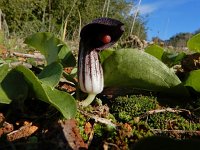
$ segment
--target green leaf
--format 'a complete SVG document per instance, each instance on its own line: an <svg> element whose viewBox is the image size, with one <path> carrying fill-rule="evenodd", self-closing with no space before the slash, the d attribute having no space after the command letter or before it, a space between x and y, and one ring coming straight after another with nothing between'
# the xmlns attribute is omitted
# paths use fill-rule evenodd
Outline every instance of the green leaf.
<svg viewBox="0 0 200 150"><path fill-rule="evenodd" d="M191 50L196 52L200 52L200 33L195 35L190 39L189 39L187 43L187 47Z"/></svg>
<svg viewBox="0 0 200 150"><path fill-rule="evenodd" d="M112 49L106 49L108 50L104 50L100 52L100 60L102 64L114 51L113 49Z"/></svg>
<svg viewBox="0 0 200 150"><path fill-rule="evenodd" d="M192 87L195 91L200 92L200 70L196 70L189 72L189 73L186 80L185 79L184 85L187 86Z"/></svg>
<svg viewBox="0 0 200 150"><path fill-rule="evenodd" d="M63 75L65 79L69 81L74 83L75 85L77 82L74 78L75 75L73 74L69 74L65 72L63 72Z"/></svg>
<svg viewBox="0 0 200 150"><path fill-rule="evenodd" d="M170 67L172 67L174 65L179 64L186 55L184 52L176 53L174 53L164 52L162 57L162 61Z"/></svg>
<svg viewBox="0 0 200 150"><path fill-rule="evenodd" d="M1 86L4 91L9 98L9 99L16 100L24 101L27 97L28 93L28 86L25 80L24 79L23 75L15 70L16 69L12 69L6 76L3 80L1 84Z"/></svg>
<svg viewBox="0 0 200 150"><path fill-rule="evenodd" d="M76 65L76 61L74 56L73 55L71 51L67 45L63 45L58 54L59 59L60 59L63 66L66 67L74 67Z"/></svg>
<svg viewBox="0 0 200 150"><path fill-rule="evenodd" d="M72 77L76 77L77 75L78 70L75 66L75 68L73 68L70 74Z"/></svg>
<svg viewBox="0 0 200 150"><path fill-rule="evenodd" d="M149 46L145 48L145 52L152 55L153 56L159 59L160 60L162 60L162 56L164 52L163 48L157 45L153 44L154 45L149 45Z"/></svg>
<svg viewBox="0 0 200 150"><path fill-rule="evenodd" d="M8 72L9 66L8 64L3 64L5 65L1 65L0 68L0 82L4 79Z"/></svg>
<svg viewBox="0 0 200 150"><path fill-rule="evenodd" d="M54 62L59 61L64 62L64 63L69 65L70 66L75 65L75 59L72 53L64 42L57 38L53 35L51 33L45 32L40 32L42 33L37 33L30 36L25 39L25 43L35 48L41 52L45 57L47 61L47 64L50 64Z"/></svg>
<svg viewBox="0 0 200 150"><path fill-rule="evenodd" d="M41 52L45 57L47 61L48 65L49 64L58 60L58 55L57 55L60 49L60 45L58 44L63 44L60 40L50 33L37 33L30 36L25 39L25 43L35 48Z"/></svg>
<svg viewBox="0 0 200 150"><path fill-rule="evenodd" d="M136 49L120 49L122 50L115 51L110 57L105 60L103 64L104 74L104 78L105 86L110 87L128 87L144 89L152 91L161 91L165 93L171 93L176 95L188 96L188 93L185 87L184 87L179 79L171 69L170 69L163 63L156 58L144 52L140 51Z"/></svg>
<svg viewBox="0 0 200 150"><path fill-rule="evenodd" d="M50 89L52 88L44 84L42 86L47 94L49 98L49 100L53 106L59 110L63 115L65 118L70 119L75 117L77 110L76 103L73 97L69 94L63 91L60 91L56 89Z"/></svg>
<svg viewBox="0 0 200 150"><path fill-rule="evenodd" d="M0 65L1 65L5 62L4 59L0 58Z"/></svg>
<svg viewBox="0 0 200 150"><path fill-rule="evenodd" d="M8 96L0 84L0 103L3 104L10 104L12 101Z"/></svg>
<svg viewBox="0 0 200 150"><path fill-rule="evenodd" d="M35 75L31 70L23 66L18 66L14 69L16 70L24 75L25 80L26 80L30 87L35 93L35 96L39 99L45 102L49 101L46 99L48 99L46 94L43 88L42 87L41 82Z"/></svg>
<svg viewBox="0 0 200 150"><path fill-rule="evenodd" d="M38 77L40 80L41 81L46 84L53 88L54 87L58 84L62 74L63 70L63 68L61 64L56 62L53 63L45 67L42 71L38 76Z"/></svg>
<svg viewBox="0 0 200 150"><path fill-rule="evenodd" d="M76 102L74 98L69 94L65 92L62 92L52 88L41 81L37 78L31 70L26 68L23 66L17 66L15 69L23 74L25 79L32 89L34 91L36 98L52 105L61 112L64 117L68 119L75 117L76 107Z"/></svg>
<svg viewBox="0 0 200 150"><path fill-rule="evenodd" d="M28 86L23 77L23 75L18 72L17 73L14 69L9 72L8 71L8 65L4 65L3 70L5 71L0 70L1 77L0 75L2 81L0 85L0 103L6 104L10 104L12 100L16 100L23 101L27 98L28 92ZM2 70L2 67L1 68Z"/></svg>

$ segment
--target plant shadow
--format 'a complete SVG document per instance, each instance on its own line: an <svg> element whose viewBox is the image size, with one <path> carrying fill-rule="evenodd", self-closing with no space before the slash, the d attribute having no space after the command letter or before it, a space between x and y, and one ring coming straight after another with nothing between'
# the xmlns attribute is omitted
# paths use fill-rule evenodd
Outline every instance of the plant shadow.
<svg viewBox="0 0 200 150"><path fill-rule="evenodd" d="M151 136L153 137L149 137L142 139L138 142L132 146L131 145L131 149L138 150L171 150L181 150L198 149L196 148L200 147L200 139L181 140L176 140L171 138L158 136Z"/></svg>

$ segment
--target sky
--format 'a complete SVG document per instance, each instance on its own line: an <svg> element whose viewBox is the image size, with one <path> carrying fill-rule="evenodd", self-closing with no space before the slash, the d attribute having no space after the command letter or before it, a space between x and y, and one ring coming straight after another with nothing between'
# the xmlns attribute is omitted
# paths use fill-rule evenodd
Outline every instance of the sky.
<svg viewBox="0 0 200 150"><path fill-rule="evenodd" d="M147 28L148 28L147 32L148 40L151 40L152 36L153 37L159 36L158 37L163 40L166 40L180 32L193 32L200 28L200 0L141 0L141 3L139 9L140 14L147 20ZM136 1L139 2L139 0ZM137 9L132 9L135 10Z"/></svg>

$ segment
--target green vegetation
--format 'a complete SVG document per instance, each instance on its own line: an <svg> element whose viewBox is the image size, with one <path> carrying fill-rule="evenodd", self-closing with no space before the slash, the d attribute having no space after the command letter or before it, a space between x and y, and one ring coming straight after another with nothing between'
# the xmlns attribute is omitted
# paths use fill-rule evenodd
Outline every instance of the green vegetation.
<svg viewBox="0 0 200 150"><path fill-rule="evenodd" d="M115 144L121 149L132 149L133 145L138 141L143 138L159 136L169 137L173 139L178 139L180 140L189 139L198 135L195 131L199 132L198 131L200 128L200 122L193 117L194 113L188 110L189 107L185 104L184 106L178 106L175 108L170 108L167 106L161 106L156 97L151 96L133 95L128 96L120 96L116 98L110 100L108 106L110 109L108 116L111 114L115 116L117 128L109 128L109 125L102 124L97 122L93 127L94 133L93 138L94 142L92 142L91 148L96 148L97 143L101 143L103 145L102 140L106 141L106 142ZM83 138L86 135L83 130L83 126L79 125L81 132L83 131ZM97 111L96 108L92 108L92 110L90 106L90 112ZM160 145L164 144L164 142L161 142ZM97 149L102 149L99 146ZM85 141L88 141L87 137ZM150 148L154 146L150 145ZM86 108L87 112L89 110ZM86 118L85 123L86 125L86 121L87 123Z"/></svg>
<svg viewBox="0 0 200 150"><path fill-rule="evenodd" d="M34 74L34 72L27 68L23 66L18 66L10 71L7 63L3 62L1 66L1 96L0 94L1 99L0 102L5 104L9 104L14 100L12 99L16 99L20 102L26 100L30 94L33 93L34 97L47 103L52 105L60 111L64 117L69 119L74 117L76 113L76 103L74 98L69 94L65 92L57 90L55 87L57 86L60 80L61 76L63 72L63 66L58 62L70 62L69 64L75 63L75 59L70 50L66 50L67 46L58 39L51 35L47 33L38 33L38 34L27 39L25 43L29 43L31 46L35 46L39 50L46 56L46 60L47 64L43 66L43 70L38 74ZM40 41L41 39L42 43L38 43L38 38ZM19 80L15 80L16 76L18 76ZM66 108L70 105L71 109ZM36 45L33 44L37 43Z"/></svg>
<svg viewBox="0 0 200 150"><path fill-rule="evenodd" d="M0 106L1 110L9 121L14 125L14 130L20 131L19 123L22 120L27 120L34 124L39 124L39 130L28 138L19 139L26 144L33 139L35 144L43 143L42 138L46 136L46 132L54 131L49 127L54 126L51 120L57 121L61 119L76 120L79 131L74 128L73 133L80 134L84 142L90 144L89 148L94 149L102 149L103 146L116 149L132 149L134 144L144 138L161 135L181 140L186 139L199 138L200 123L199 118L200 72L198 66L200 58L191 58L194 63L197 67L188 71L184 70L183 65L183 60L189 55L183 51L179 52L155 44L148 46L143 52L137 49L118 47L100 52L101 63L103 67L105 87L109 89L113 87L118 89L127 88L134 89L125 96L119 96L115 98L115 94L118 95L117 91L111 94L100 93L97 97L98 103L95 103L85 108L80 107L79 102L86 97L85 93L81 92L79 88L79 83L77 79L77 63L76 52L72 51L72 47L64 42L72 39L77 49L78 45L79 35L81 28L95 18L106 16L120 20L125 23L126 31L121 40L126 38L129 34L129 30L133 19L130 13L132 7L129 2L122 0L111 0L109 5L105 3L108 1L93 0L75 1L63 0L0 0L0 8L5 15L5 19L8 25L9 30L0 30L0 50L1 54L0 61ZM173 38L170 44L183 47L186 43L185 40L188 39L187 45L190 53L194 53L199 55L200 47L200 34L190 37L190 34L181 34ZM38 58L30 58L21 60L12 53L16 50L30 52L39 51L44 57L41 64L38 63ZM133 32L139 35L140 39L146 39L146 34L145 21L138 17L135 24ZM1 136L0 145L6 141L5 136ZM152 96L145 96L141 93L147 93L153 91ZM140 95L134 95L135 89L141 91ZM2 131L4 123L0 122ZM177 65L181 67L175 71ZM73 70L67 73L66 69ZM11 65L16 62L21 64ZM137 33L139 27L141 33ZM7 133L2 133L0 135L7 135ZM105 8L109 6L109 11ZM24 64L28 62L28 67ZM112 98L107 98L111 95Z"/></svg>
<svg viewBox="0 0 200 150"><path fill-rule="evenodd" d="M198 34L197 34L190 39L188 40L187 45L189 49L196 52L200 52L200 46L199 42L200 38L200 33Z"/></svg>
<svg viewBox="0 0 200 150"><path fill-rule="evenodd" d="M167 46L172 47L173 47L172 50L175 51L186 51L187 43L190 38L195 35L199 33L200 33L200 29L197 30L192 33L187 32L185 33L178 33L175 35L171 37L167 40L164 40L164 41L158 37L153 37L152 40L153 42L154 40L155 44L161 44L167 47Z"/></svg>
<svg viewBox="0 0 200 150"><path fill-rule="evenodd" d="M110 111L117 119L117 120L125 122L129 122L130 121L135 117L139 116L146 112L150 110L156 109L158 106L158 101L157 103L156 98L152 97L142 96L137 96L133 95L129 97L118 97L115 99L111 101L110 107Z"/></svg>
<svg viewBox="0 0 200 150"><path fill-rule="evenodd" d="M9 31L11 35L20 35L21 37L25 37L36 32L50 32L63 38L63 33L64 35L66 31L65 39L70 40L77 40L79 37L79 33L82 27L88 23L92 20L96 18L103 17L109 17L121 20L125 25L127 31L130 31L133 19L133 15L131 15L131 11L133 4L124 0L111 0L109 4L106 5L106 1L98 0L36 0L11 0L1 0L0 4L0 8L5 15L5 18L8 25ZM146 39L146 34L145 21L139 16L134 26L133 33L137 33L141 39ZM126 32L125 37L130 33ZM64 32L65 28L67 30Z"/></svg>
<svg viewBox="0 0 200 150"><path fill-rule="evenodd" d="M184 96L188 97L190 95L189 94L185 88L181 83L180 79L177 76L172 69L168 68L166 65L156 58L149 54L142 51L138 51L137 49L121 49L113 52L113 54L108 56L107 59L103 61L104 77L105 86L108 87L130 87L149 90L152 91L159 91L165 93L170 93L171 95Z"/></svg>
<svg viewBox="0 0 200 150"><path fill-rule="evenodd" d="M48 32L34 34L25 39L25 43L39 50L45 57L45 61L43 65L37 66L40 71L38 73L21 65L10 69L9 64L13 61L8 62L2 59L0 70L1 78L0 102L3 104L18 104L23 112L26 104L29 98L43 101L57 109L65 119L76 118L80 132L85 141L89 140L89 135L86 131L85 127L87 122L93 125L94 135L95 142L91 146L96 142L105 140L108 142L115 143L122 148L128 148L140 139L149 136L159 135L161 134L166 136L175 137L172 133L165 132L165 130L187 130L187 132L200 129L200 125L198 121L188 119L181 112L182 108L171 109L161 106L157 99L157 95L153 96L137 96L135 95L123 97L118 97L107 103L110 111L103 115L107 119L111 119L118 127L112 127L108 124L103 125L100 123L90 123L90 117L77 112L77 103L74 99L79 100L79 97L71 96L70 93L58 90L61 76L75 85L79 84L74 79L74 73L64 73L63 68L67 65L76 69L76 62L74 57L68 46L61 40L49 33ZM190 96L198 96L190 92L187 87L191 87L199 94L199 70L191 71L184 81L180 80L173 70L167 67L163 62L152 55L155 55L155 46L148 47L148 53L143 52L136 49L131 49L109 50L102 52L101 57L101 61L103 65L105 82L106 87L129 87L147 91L152 91L166 93L171 96L183 96L183 94L190 98ZM174 59L167 59L171 64L175 64L183 59L187 55L177 54ZM81 110L91 113L98 111L95 107L91 107ZM182 140L182 133L178 133ZM160 57L166 54L163 49L163 53ZM191 115L187 109L186 114ZM77 94L82 94L76 89ZM192 38L198 38L199 34ZM154 110L156 113L149 113ZM189 108L183 107L184 110ZM162 50L160 46L158 50ZM14 80L17 76L18 80ZM199 48L197 44L197 49Z"/></svg>
<svg viewBox="0 0 200 150"><path fill-rule="evenodd" d="M187 41L194 35L191 33L180 33L178 34L177 34L173 36L168 40L166 42L167 45L173 45L171 46L182 48L187 46Z"/></svg>

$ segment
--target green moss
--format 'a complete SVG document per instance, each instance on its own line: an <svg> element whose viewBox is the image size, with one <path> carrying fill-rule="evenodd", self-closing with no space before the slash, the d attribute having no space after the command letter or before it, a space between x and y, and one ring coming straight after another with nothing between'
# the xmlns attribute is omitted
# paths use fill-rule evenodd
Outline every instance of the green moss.
<svg viewBox="0 0 200 150"><path fill-rule="evenodd" d="M147 112L151 110L161 109L165 109L167 107L160 106L155 97L149 96L138 96L135 95L131 96L118 97L114 100L111 100L110 105L109 103L110 113L103 117L110 120L117 125L117 128L113 128L103 124L95 122L94 127L94 134L93 141L90 147L91 149L95 149L97 145L103 145L105 141L109 143L115 144L121 149L131 149L131 145L132 146L141 139L152 136L160 135L161 136L167 136L172 138L185 139L194 135L187 133L189 134L178 133L174 134L174 132L165 132L165 130L189 130L191 131L200 130L200 123L197 123L192 120L192 114L189 118L185 113L166 112L156 113L147 115ZM85 141L87 141L89 136L84 133L84 126L88 118L86 118L82 115L79 114L77 118L79 121L79 126L81 134ZM93 113L97 108L89 106L85 108L88 112ZM174 109L183 109L179 106L178 106ZM160 129L159 132L155 132L154 129ZM183 108L184 109L188 108Z"/></svg>
<svg viewBox="0 0 200 150"><path fill-rule="evenodd" d="M131 120L132 120L132 118L136 117L150 110L155 109L158 105L158 103L154 97L150 96L137 96L133 95L129 97L118 97L114 100L111 101L110 112L115 116L118 121L127 122Z"/></svg>
<svg viewBox="0 0 200 150"><path fill-rule="evenodd" d="M94 133L95 135L93 136L99 137L109 138L112 139L115 135L116 137L117 132L116 134L116 129L111 126L100 124L95 124L94 129Z"/></svg>
<svg viewBox="0 0 200 150"><path fill-rule="evenodd" d="M200 129L200 125L199 123L195 123L183 117L179 114L170 112L163 112L165 113L161 113L150 115L149 116L147 122L151 128L158 129L163 129L180 130L198 130Z"/></svg>
<svg viewBox="0 0 200 150"><path fill-rule="evenodd" d="M128 137L125 133L124 135L124 130L118 128L116 140L126 144L131 145L138 141L138 140L149 136L158 135L168 136L170 137L184 139L188 137L189 137L193 136L188 134L188 135L181 133L177 133L176 135L172 132L165 132L165 130L182 130L193 131L200 130L200 124L199 122L195 122L195 120L192 114L190 117L185 114L181 113L171 112L165 111L167 112L156 113L147 115L147 112L151 110L161 109L165 109L166 107L159 105L159 104L156 98L151 96L138 96L132 95L134 96L128 96L118 97L114 100L111 101L110 107L110 111L115 117L117 121L117 122L128 123L132 129L132 133L131 134L130 132ZM160 129L159 133L155 132L154 133L154 129ZM180 106L177 106L176 109L182 109ZM128 140L128 143L124 142ZM183 108L183 109L187 109L188 108Z"/></svg>
<svg viewBox="0 0 200 150"><path fill-rule="evenodd" d="M132 117L129 112L123 111L122 112L118 112L118 117L121 121L122 120L126 122L129 122L132 118Z"/></svg>
<svg viewBox="0 0 200 150"><path fill-rule="evenodd" d="M86 121L86 117L79 112L77 112L76 117L75 117L77 121L77 126L79 127L80 133L84 141L87 141L89 138L87 134L85 134L84 128Z"/></svg>
<svg viewBox="0 0 200 150"><path fill-rule="evenodd" d="M114 114L113 116L110 112L106 117L106 119L108 119L112 121L114 123L118 122L117 121L114 116Z"/></svg>
<svg viewBox="0 0 200 150"><path fill-rule="evenodd" d="M132 134L132 142L135 142L142 138L150 136L153 136L154 135L152 131L150 130L150 126L146 123L148 122L142 121L138 122L139 123L132 122L132 129L133 127Z"/></svg>

